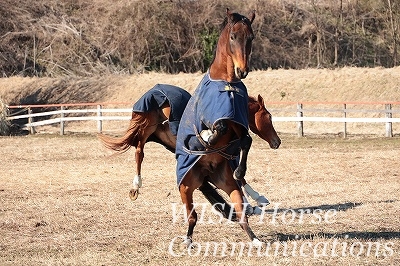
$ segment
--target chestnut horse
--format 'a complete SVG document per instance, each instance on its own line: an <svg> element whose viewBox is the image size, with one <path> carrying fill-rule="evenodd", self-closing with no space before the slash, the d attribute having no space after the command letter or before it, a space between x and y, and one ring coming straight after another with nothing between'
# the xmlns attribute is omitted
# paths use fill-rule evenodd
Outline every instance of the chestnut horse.
<svg viewBox="0 0 400 266"><path fill-rule="evenodd" d="M129 194L131 200L136 200L138 196L142 181L141 176L141 167L144 157L144 149L145 143L153 141L162 145L170 151L175 153L176 141L176 133L182 113L188 102L190 94L183 89L175 86L163 84L157 84L140 98L135 104L129 126L125 134L121 137L113 137L102 134L97 135L106 148L122 153L128 151L131 147L135 147L136 173L133 183L134 187ZM265 107L263 98L259 94L257 99L253 97L249 97L248 107L249 113L249 126L251 131L267 142L272 149L277 149L281 142L273 126L270 113ZM268 200L250 187L243 178L242 183L246 193L260 205L268 203ZM204 184L201 191L205 194L206 198L211 201L209 196L214 197L218 195L206 195L207 193L212 192L207 184ZM149 106L146 111L136 105L141 102ZM175 106L175 120L171 115L171 106ZM231 212L228 208L225 213L227 218ZM162 97L157 104L155 99L158 97ZM177 95L184 95L178 98Z"/></svg>
<svg viewBox="0 0 400 266"><path fill-rule="evenodd" d="M188 103L182 116L178 131L176 148L177 168L177 181L182 201L186 208L188 220L188 229L184 244L191 246L193 233L197 220L197 215L193 205L193 192L207 181L226 192L235 208L237 220L242 228L247 234L255 245L263 244L255 235L248 224L248 220L243 208L243 195L235 179L242 180L245 174L247 157L252 141L248 131L249 118L248 111L248 95L247 90L241 79L245 78L249 71L249 61L254 35L251 25L256 15L253 11L249 18L237 13L232 13L227 9L226 15L218 41L214 57L209 70L203 78ZM236 159L240 154L240 161L236 163Z"/></svg>

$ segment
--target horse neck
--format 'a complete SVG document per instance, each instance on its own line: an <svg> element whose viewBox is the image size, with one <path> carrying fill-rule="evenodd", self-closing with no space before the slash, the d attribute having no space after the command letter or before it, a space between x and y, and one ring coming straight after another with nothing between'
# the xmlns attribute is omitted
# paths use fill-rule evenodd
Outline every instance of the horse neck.
<svg viewBox="0 0 400 266"><path fill-rule="evenodd" d="M248 120L250 128L253 132L254 133L258 135L259 132L254 132L254 130L258 131L256 125L256 114L259 112L260 108L260 107L257 101L253 101L250 96L249 99L248 105L249 115Z"/></svg>
<svg viewBox="0 0 400 266"><path fill-rule="evenodd" d="M234 68L234 64L232 58L227 54L226 49L226 44L228 40L228 31L226 27L221 34L218 41L214 59L210 67L210 75L211 79L218 80L224 80L230 82L238 81L235 74Z"/></svg>

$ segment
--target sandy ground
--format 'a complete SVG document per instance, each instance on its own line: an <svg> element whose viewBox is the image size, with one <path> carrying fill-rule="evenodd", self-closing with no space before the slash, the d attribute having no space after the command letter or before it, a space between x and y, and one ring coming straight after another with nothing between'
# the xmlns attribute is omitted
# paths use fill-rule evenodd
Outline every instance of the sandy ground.
<svg viewBox="0 0 400 266"><path fill-rule="evenodd" d="M157 144L147 144L143 170L144 184L137 201L131 202L127 196L134 173L134 151L116 157L102 147L94 135L72 134L65 136L39 134L34 136L0 138L0 236L0 265L258 265L398 265L400 261L400 218L399 138L365 138L356 137L349 139L319 137L297 138L291 135L281 134L282 144L278 150L272 150L256 137L250 155L247 178L251 185L270 199L269 213L249 219L254 232L266 243L260 254L246 246L241 254L232 244L246 243L248 239L238 224L230 224L210 212L210 205L205 205L205 219L196 226L194 236L197 248L185 252L176 247L179 237L185 235L187 227L178 211L181 203L175 182L175 164L173 155ZM204 198L196 192L195 203L205 203ZM223 254L223 243L228 247ZM215 251L215 243L219 243Z"/></svg>

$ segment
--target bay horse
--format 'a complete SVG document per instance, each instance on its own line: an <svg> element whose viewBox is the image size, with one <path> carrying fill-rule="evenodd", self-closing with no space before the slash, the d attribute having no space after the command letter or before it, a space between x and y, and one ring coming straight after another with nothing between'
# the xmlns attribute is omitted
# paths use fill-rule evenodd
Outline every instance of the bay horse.
<svg viewBox="0 0 400 266"><path fill-rule="evenodd" d="M182 116L178 131L176 148L177 170L177 182L182 201L186 208L188 220L188 228L184 243L187 247L191 246L193 233L197 220L197 215L193 205L193 192L207 181L226 192L234 206L239 224L255 245L261 245L262 243L253 232L249 225L243 207L243 194L235 179L242 180L246 171L247 157L252 141L248 131L249 118L248 111L248 96L247 89L241 80L245 78L249 71L249 62L254 34L251 26L255 16L254 10L248 18L238 13L233 13L227 8L226 15L218 41L213 60L208 71L205 75L187 104ZM235 160L240 154L240 161Z"/></svg>
<svg viewBox="0 0 400 266"><path fill-rule="evenodd" d="M102 142L106 148L122 153L128 151L131 147L135 147L136 174L133 181L133 189L128 193L132 201L136 200L139 194L139 189L142 185L141 168L144 157L144 147L147 142L155 142L161 144L168 150L174 153L176 145L176 136L180 120L183 112L191 95L185 90L179 87L166 84L157 84L143 95L134 105L132 115L129 126L125 133L122 137L113 137L98 133L98 137ZM264 100L260 94L258 97L249 97L248 107L249 113L249 126L252 132L267 142L272 149L276 149L280 146L281 141L273 126L271 115L265 107ZM256 201L258 205L267 204L268 200L256 191L243 179L241 183L246 194ZM224 199L215 194L214 191L208 184L204 183L200 190L212 204L221 203ZM232 213L230 209L221 210L226 218ZM250 213L255 210L249 209Z"/></svg>

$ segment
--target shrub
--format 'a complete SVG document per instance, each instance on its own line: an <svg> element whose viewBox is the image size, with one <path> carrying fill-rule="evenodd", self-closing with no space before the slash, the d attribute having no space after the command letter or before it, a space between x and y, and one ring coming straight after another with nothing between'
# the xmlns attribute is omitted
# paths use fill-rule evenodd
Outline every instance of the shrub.
<svg viewBox="0 0 400 266"><path fill-rule="evenodd" d="M6 104L0 99L0 134L1 136L5 136L10 134L10 126L11 126L10 122L6 119L8 114L8 108Z"/></svg>

